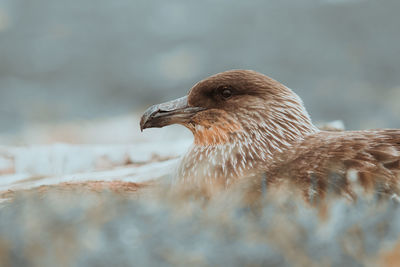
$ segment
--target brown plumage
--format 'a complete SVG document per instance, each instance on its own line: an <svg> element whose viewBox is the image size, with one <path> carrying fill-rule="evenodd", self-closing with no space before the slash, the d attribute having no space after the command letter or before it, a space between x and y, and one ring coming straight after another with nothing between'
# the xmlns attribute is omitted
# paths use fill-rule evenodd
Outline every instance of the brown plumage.
<svg viewBox="0 0 400 267"><path fill-rule="evenodd" d="M400 170L400 130L375 130L373 131L321 132L307 136L299 142L295 143L291 149L278 154L272 164L268 166L265 176L269 185L278 185L285 179L290 179L291 183L301 190L306 200L314 202L325 197L329 194L341 195L350 200L356 200L360 195L378 198L396 197L399 192ZM256 188L261 188L261 182L256 182Z"/></svg>
<svg viewBox="0 0 400 267"><path fill-rule="evenodd" d="M214 75L196 84L190 91L188 96L166 103L150 107L142 117L140 128L161 127L175 123L181 124L191 130L194 136L194 144L182 160L177 175L177 181L182 184L195 185L213 191L228 187L238 181L251 181L253 192L263 192L264 188L278 187L284 184L289 184L300 190L305 198L310 201L322 198L331 192L354 200L359 193L368 192L381 196L393 196L398 193L400 174L400 130L349 131L339 132L321 131L314 126L299 97L287 87L269 77L253 71L243 70L233 70Z"/></svg>

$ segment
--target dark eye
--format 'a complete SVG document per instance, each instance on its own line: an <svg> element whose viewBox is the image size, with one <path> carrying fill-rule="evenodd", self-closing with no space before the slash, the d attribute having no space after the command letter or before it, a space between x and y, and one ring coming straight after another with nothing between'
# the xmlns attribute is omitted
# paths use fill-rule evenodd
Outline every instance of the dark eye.
<svg viewBox="0 0 400 267"><path fill-rule="evenodd" d="M230 89L226 88L224 88L221 93L222 97L226 99L230 98L232 95L232 91Z"/></svg>

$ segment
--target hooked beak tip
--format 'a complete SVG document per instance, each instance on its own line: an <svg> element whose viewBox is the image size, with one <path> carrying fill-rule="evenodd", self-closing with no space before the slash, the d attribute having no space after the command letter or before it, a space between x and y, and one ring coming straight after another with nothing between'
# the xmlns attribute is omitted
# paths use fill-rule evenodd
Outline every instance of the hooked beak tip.
<svg viewBox="0 0 400 267"><path fill-rule="evenodd" d="M149 128L149 121L151 121L152 117L159 111L158 106L159 105L153 105L145 111L145 112L142 116L140 122L140 129L142 133L144 129Z"/></svg>
<svg viewBox="0 0 400 267"><path fill-rule="evenodd" d="M144 129L145 130L147 127L146 128L146 123L148 120L149 119L144 117L146 116L142 116L140 123L140 130L142 133Z"/></svg>

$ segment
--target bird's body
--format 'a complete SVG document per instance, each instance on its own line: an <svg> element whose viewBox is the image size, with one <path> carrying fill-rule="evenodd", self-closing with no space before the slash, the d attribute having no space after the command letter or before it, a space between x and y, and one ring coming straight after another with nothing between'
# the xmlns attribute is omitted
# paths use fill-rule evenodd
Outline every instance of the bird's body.
<svg viewBox="0 0 400 267"><path fill-rule="evenodd" d="M321 131L314 126L299 97L290 89L269 77L253 71L233 70L214 75L196 84L190 91L187 97L164 104L153 106L144 115L141 122L141 128L160 127L174 123L182 124L192 131L195 143L181 161L177 177L177 182L204 188L211 192L226 188L238 181L251 177L252 190L261 192L264 186L278 185L282 183L289 183L301 191L306 199L322 198L332 191L353 200L360 189L390 196L398 192L400 177L400 130L353 131L333 132Z"/></svg>
<svg viewBox="0 0 400 267"><path fill-rule="evenodd" d="M274 161L266 170L267 181L272 184L288 179L295 187L301 190L306 200L321 199L328 194L335 194L354 200L361 195L368 195L382 198L395 196L399 193L400 171L400 130L375 130L373 131L354 131L332 132L322 131L308 136L302 141L295 143L292 148L277 155Z"/></svg>

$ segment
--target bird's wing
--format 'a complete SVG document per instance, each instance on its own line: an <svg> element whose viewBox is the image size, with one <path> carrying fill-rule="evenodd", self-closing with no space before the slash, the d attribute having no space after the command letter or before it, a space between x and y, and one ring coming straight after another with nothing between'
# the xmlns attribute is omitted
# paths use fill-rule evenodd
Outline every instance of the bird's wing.
<svg viewBox="0 0 400 267"><path fill-rule="evenodd" d="M303 191L305 197L310 201L327 196L330 192L354 199L361 194L372 195L379 198L388 196L393 198L400 190L400 130L377 130L373 131L321 132L308 137L293 147L290 152L279 155L279 160L272 165L264 175L269 184L277 184L282 181L291 181L293 185Z"/></svg>

